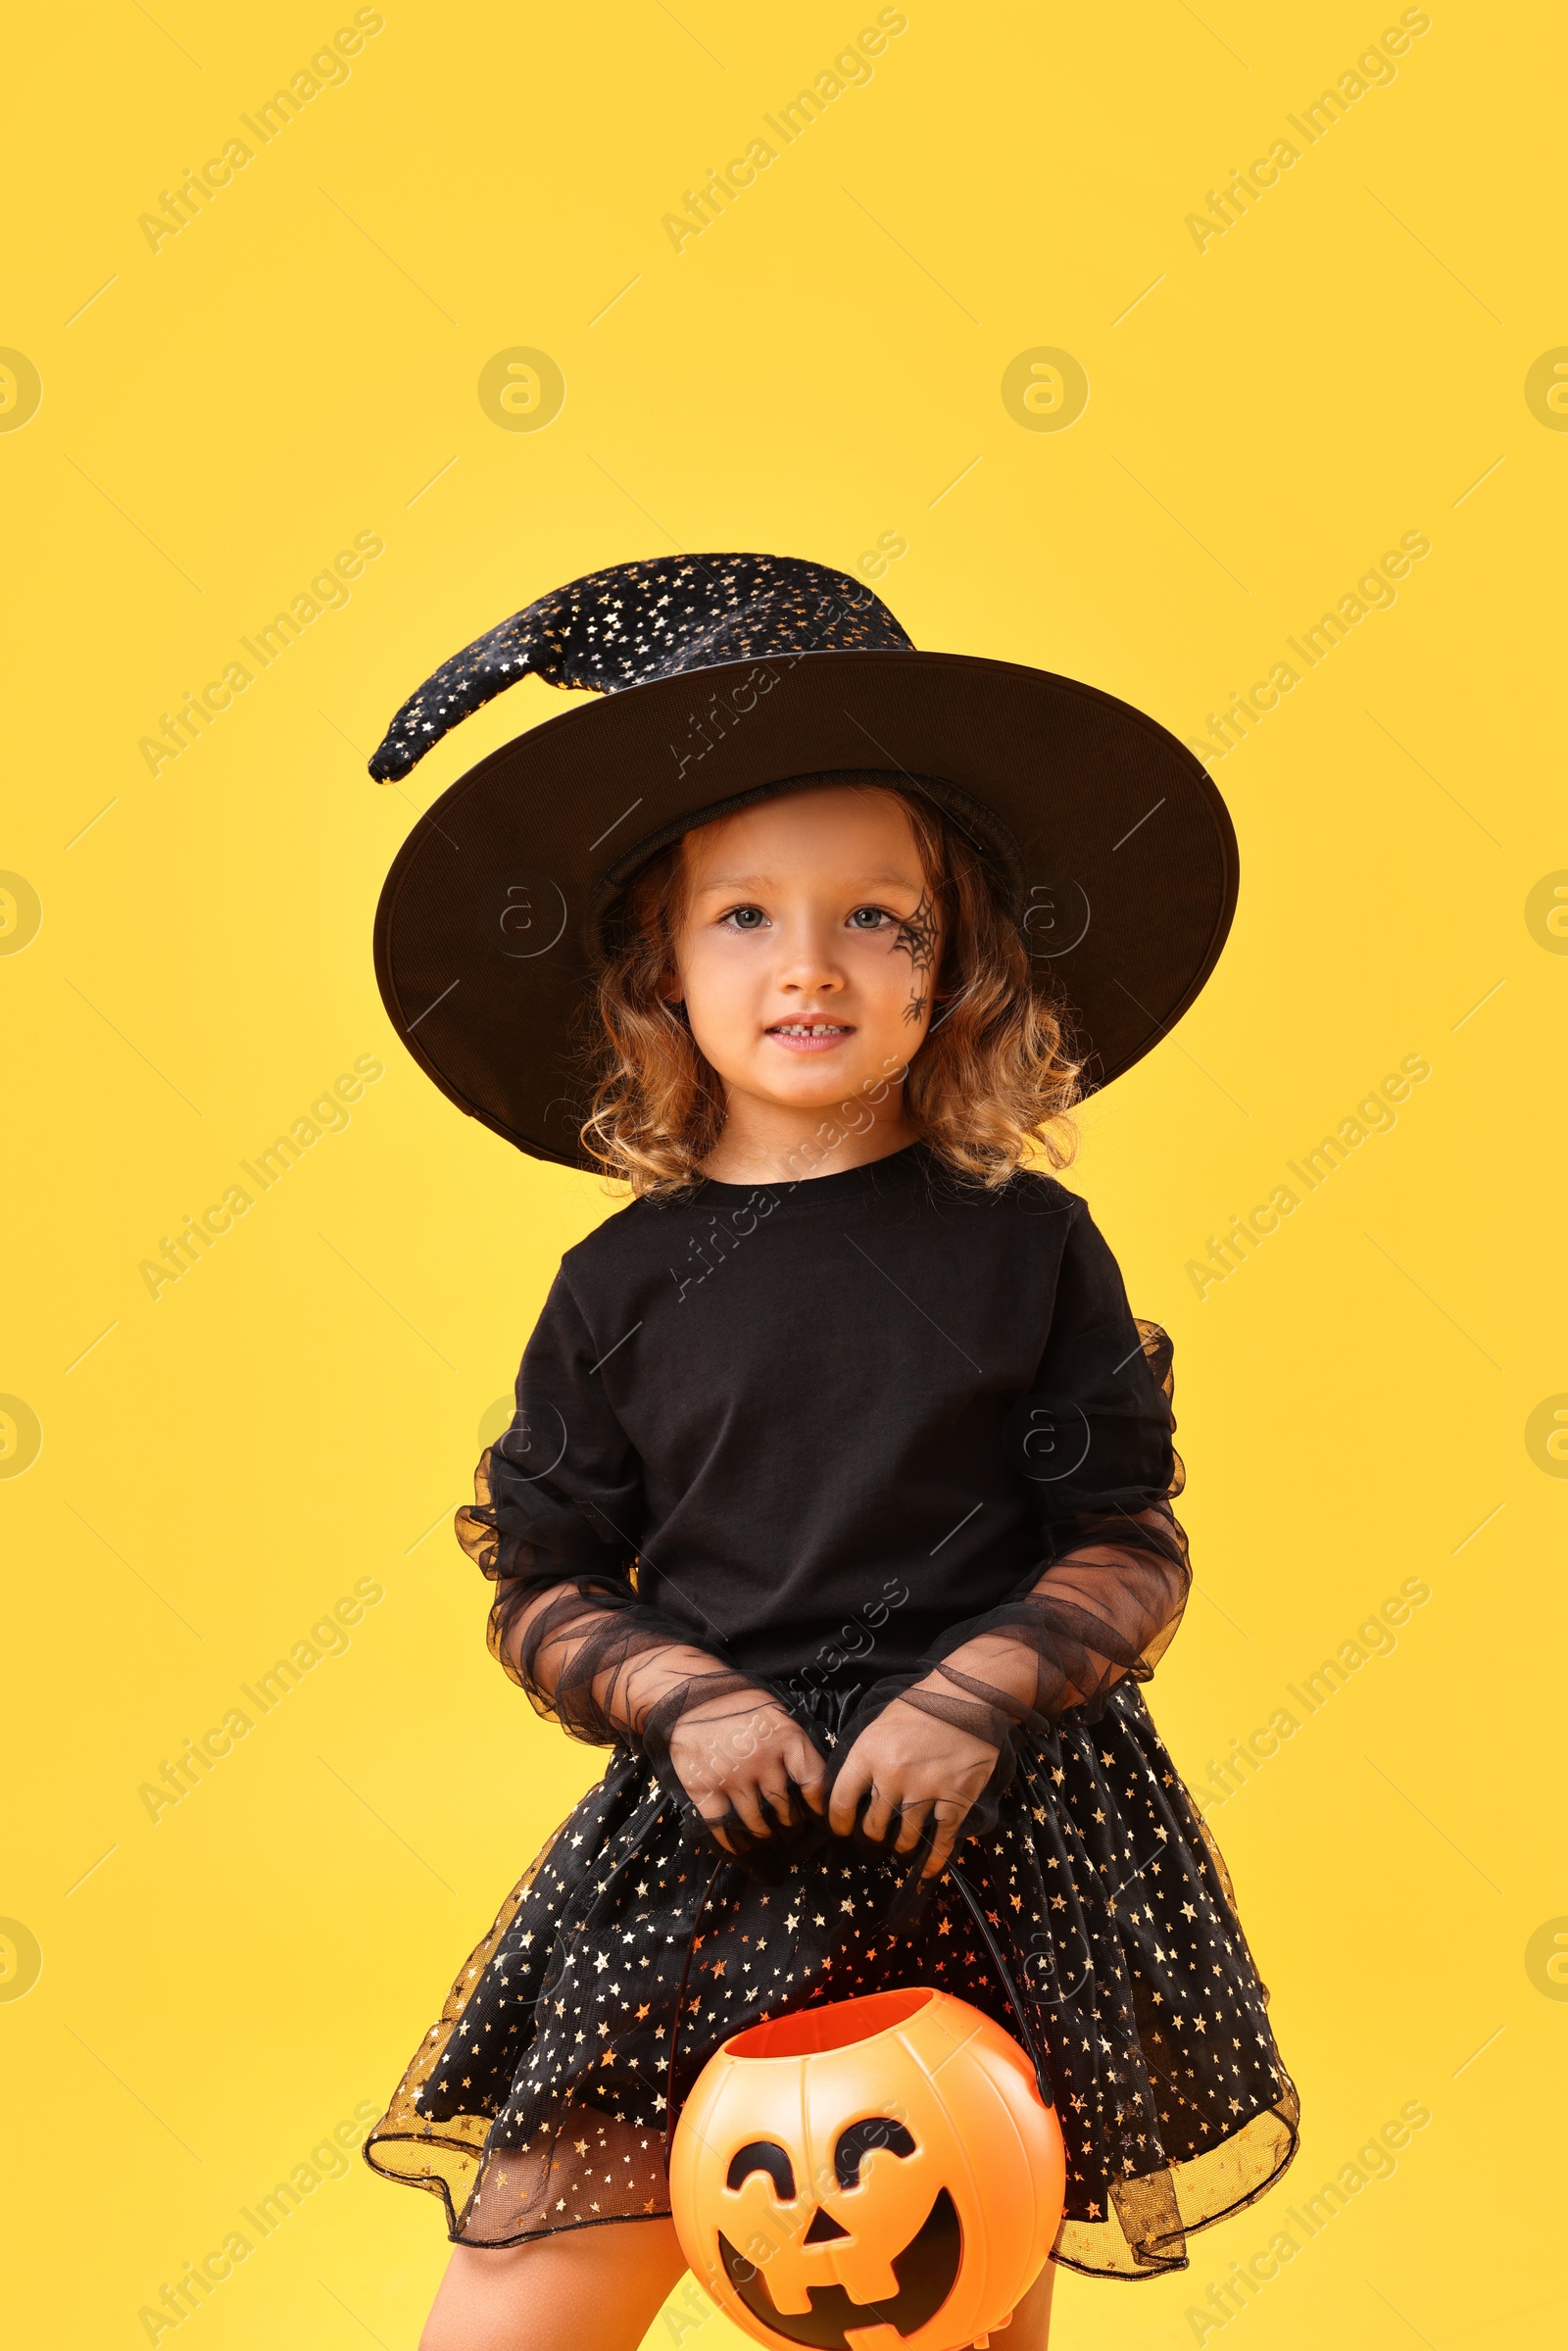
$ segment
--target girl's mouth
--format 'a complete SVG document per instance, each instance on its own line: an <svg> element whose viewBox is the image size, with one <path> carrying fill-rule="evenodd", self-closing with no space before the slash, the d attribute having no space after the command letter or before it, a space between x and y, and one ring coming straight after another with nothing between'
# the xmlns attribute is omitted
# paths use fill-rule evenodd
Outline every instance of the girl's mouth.
<svg viewBox="0 0 1568 2351"><path fill-rule="evenodd" d="M770 1026L764 1033L789 1052L801 1053L819 1053L833 1049L854 1032L854 1025L821 1020L804 1020L795 1022L783 1022Z"/></svg>

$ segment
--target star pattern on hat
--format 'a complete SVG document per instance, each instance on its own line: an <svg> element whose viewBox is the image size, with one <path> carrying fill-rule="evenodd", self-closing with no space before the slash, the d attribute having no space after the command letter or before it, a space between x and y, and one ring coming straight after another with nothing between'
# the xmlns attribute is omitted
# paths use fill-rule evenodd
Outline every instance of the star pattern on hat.
<svg viewBox="0 0 1568 2351"><path fill-rule="evenodd" d="M656 558L606 567L541 597L448 660L403 704L368 764L377 782L399 781L453 727L530 672L554 687L611 694L663 677L756 657L855 650L912 650L911 640L870 588L844 572L802 559L753 554L710 554Z"/></svg>

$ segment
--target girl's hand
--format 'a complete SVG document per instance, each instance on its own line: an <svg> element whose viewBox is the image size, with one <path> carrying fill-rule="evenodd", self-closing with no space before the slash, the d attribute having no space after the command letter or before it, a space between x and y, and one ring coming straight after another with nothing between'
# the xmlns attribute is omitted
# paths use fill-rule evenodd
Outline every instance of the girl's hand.
<svg viewBox="0 0 1568 2351"><path fill-rule="evenodd" d="M853 1835L858 1804L868 1789L872 1797L859 1827L862 1837L882 1844L896 1820L899 1830L891 1850L908 1854L927 1833L932 1844L919 1876L932 1879L946 1868L965 1817L989 1782L998 1760L998 1749L986 1740L895 1698L856 1740L834 1783L828 1816L830 1828L841 1837Z"/></svg>
<svg viewBox="0 0 1568 2351"><path fill-rule="evenodd" d="M679 1717L668 1735L669 1761L715 1840L732 1854L740 1849L722 1824L734 1815L750 1840L767 1841L777 1827L791 1828L801 1820L797 1795L818 1815L823 1811L826 1767L814 1744L783 1706L761 1692L733 1692L696 1705Z"/></svg>

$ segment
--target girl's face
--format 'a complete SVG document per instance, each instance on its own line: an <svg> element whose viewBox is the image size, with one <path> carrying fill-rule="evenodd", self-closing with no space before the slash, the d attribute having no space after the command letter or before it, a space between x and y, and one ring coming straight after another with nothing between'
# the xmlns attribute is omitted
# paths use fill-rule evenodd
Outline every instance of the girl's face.
<svg viewBox="0 0 1568 2351"><path fill-rule="evenodd" d="M906 814L895 796L872 790L821 788L777 799L694 830L683 840L685 901L669 996L683 999L697 1046L723 1081L732 1112L743 1101L800 1112L859 1101L896 1101L904 1069L927 1034L941 944L935 902Z"/></svg>

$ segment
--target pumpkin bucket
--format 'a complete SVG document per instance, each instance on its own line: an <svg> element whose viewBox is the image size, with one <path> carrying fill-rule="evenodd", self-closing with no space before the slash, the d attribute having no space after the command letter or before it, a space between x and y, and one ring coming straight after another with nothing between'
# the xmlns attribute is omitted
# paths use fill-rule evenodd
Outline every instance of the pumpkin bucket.
<svg viewBox="0 0 1568 2351"><path fill-rule="evenodd" d="M726 2041L706 2066L686 2100L671 2142L671 2213L688 2265L715 2301L750 2337L778 2351L963 2351L1002 2327L1040 2273L1061 2224L1065 2170L1059 2124L1037 2090L1034 2070L1013 2037L973 2005L934 1988L909 1987L840 2001L754 2027Z"/></svg>

